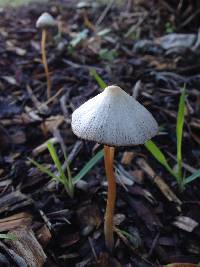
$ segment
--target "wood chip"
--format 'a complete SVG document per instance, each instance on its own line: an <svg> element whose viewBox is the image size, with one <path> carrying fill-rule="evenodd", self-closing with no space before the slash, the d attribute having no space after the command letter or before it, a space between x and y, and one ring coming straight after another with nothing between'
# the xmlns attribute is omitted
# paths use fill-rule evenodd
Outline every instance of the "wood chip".
<svg viewBox="0 0 200 267"><path fill-rule="evenodd" d="M11 135L12 141L14 144L19 144L17 145L21 144L24 144L26 141L26 136L24 132L25 131L17 130L16 132Z"/></svg>
<svg viewBox="0 0 200 267"><path fill-rule="evenodd" d="M162 267L198 267L199 265L198 264L184 263L173 263L171 264L165 265Z"/></svg>
<svg viewBox="0 0 200 267"><path fill-rule="evenodd" d="M20 256L11 249L7 247L7 246L3 244L5 243L0 242L0 248L4 255L3 264L5 264L5 259L7 264L8 263L8 265L5 266L10 266L25 267L29 267L21 256ZM9 260L10 259L12 263L15 263L15 265L12 264L12 265L9 263L8 262ZM2 257L0 258L1 260L1 265L2 263Z"/></svg>
<svg viewBox="0 0 200 267"><path fill-rule="evenodd" d="M101 253L96 263L95 262L93 266L96 267L110 267L108 266L122 267L122 265L114 258L113 258L106 253Z"/></svg>
<svg viewBox="0 0 200 267"><path fill-rule="evenodd" d="M10 146L12 141L12 140L8 132L5 127L1 124L0 125L0 152L6 151Z"/></svg>
<svg viewBox="0 0 200 267"><path fill-rule="evenodd" d="M8 240L7 242L12 249L20 256L22 257L29 267L42 267L45 262L47 257L46 256L41 246L35 237L35 236L32 230L26 227L21 227L14 230L8 232L16 237L16 240Z"/></svg>
<svg viewBox="0 0 200 267"><path fill-rule="evenodd" d="M192 219L188 217L184 216L178 216L177 218L176 216L176 221L173 222L173 226L174 225L183 230L188 232L192 232L199 224L199 223Z"/></svg>
<svg viewBox="0 0 200 267"><path fill-rule="evenodd" d="M142 184L144 183L144 172L141 170L137 169L131 172L131 173L134 179L137 183Z"/></svg>
<svg viewBox="0 0 200 267"><path fill-rule="evenodd" d="M174 193L160 176L156 175L156 174L154 171L148 164L144 159L141 158L137 160L138 165L147 173L149 178L154 182L163 194L170 202L174 202L179 205L183 204L182 203L181 201ZM179 208L180 210L180 207Z"/></svg>
<svg viewBox="0 0 200 267"><path fill-rule="evenodd" d="M46 247L50 241L52 237L51 233L49 229L45 223L41 228L37 231L36 236L38 240L43 247Z"/></svg>
<svg viewBox="0 0 200 267"><path fill-rule="evenodd" d="M134 152L132 152L126 151L125 153L124 151L122 158L121 163L125 165L130 165L134 156Z"/></svg>
<svg viewBox="0 0 200 267"><path fill-rule="evenodd" d="M44 124L46 129L49 131L47 132L53 132L53 130L59 127L64 121L64 116L60 115L55 115L57 116L52 116L45 120Z"/></svg>
<svg viewBox="0 0 200 267"><path fill-rule="evenodd" d="M47 142L52 142L50 143L54 144L58 143L58 139L56 137L52 137L54 138L51 138L45 142L34 149L33 148L32 154L33 156L37 156L42 153L46 150L47 150Z"/></svg>
<svg viewBox="0 0 200 267"><path fill-rule="evenodd" d="M32 200L30 199L19 191L15 191L0 198L0 204L1 202L0 210L0 214L5 212L8 211L10 212L15 210L16 209L22 208L26 206L30 206L32 204Z"/></svg>
<svg viewBox="0 0 200 267"><path fill-rule="evenodd" d="M114 225L119 226L123 221L124 223L124 221L126 217L124 214L118 214L120 213L114 215Z"/></svg>
<svg viewBox="0 0 200 267"><path fill-rule="evenodd" d="M30 224L32 220L32 216L28 213L23 212L1 219L0 220L0 232L7 231L11 230L22 225L26 226Z"/></svg>
<svg viewBox="0 0 200 267"><path fill-rule="evenodd" d="M93 227L98 228L102 221L99 210L96 206L91 205L88 205L84 206L79 209L78 208L77 214L81 224L84 226L89 226Z"/></svg>

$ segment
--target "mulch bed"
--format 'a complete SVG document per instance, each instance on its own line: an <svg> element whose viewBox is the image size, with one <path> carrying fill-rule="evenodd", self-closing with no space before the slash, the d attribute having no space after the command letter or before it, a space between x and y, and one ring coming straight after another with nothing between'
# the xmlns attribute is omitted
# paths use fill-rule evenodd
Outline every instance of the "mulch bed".
<svg viewBox="0 0 200 267"><path fill-rule="evenodd" d="M73 199L69 198L61 185L52 181L29 162L29 157L55 170L47 149L38 152L37 148L50 138L56 138L59 132L71 161L71 171L74 176L102 147L94 143L79 140L72 132L70 124L72 111L88 99L101 91L89 70L93 67L107 84L117 84L132 95L135 82L141 81L137 99L150 110L162 129L162 133L153 139L166 155L171 166L175 166L176 144L176 118L181 88L186 84L187 106L183 138L183 151L184 173L188 175L200 166L200 90L200 60L198 52L188 48L183 51L165 51L156 45L148 45L138 48L137 43L143 39L154 40L174 29L181 33L197 33L199 25L198 14L200 7L198 1L183 1L182 5L176 6L173 1L137 1L134 6L131 1L127 1L120 7L114 4L109 6L102 5L81 9L76 8L76 1L51 1L47 4L34 4L14 9L9 7L0 9L0 201L0 232L14 234L18 241L2 239L0 243L0 266L43 266L99 266L135 266L140 267L161 266L174 262L185 262L196 263L200 262L200 183L198 179L187 186L181 194L174 179L147 151L143 146L117 149L115 165L120 171L121 183L118 183L116 211L117 230L115 234L115 249L113 255L109 254L104 245L103 224L107 189L103 161L98 162L77 187ZM48 37L47 54L52 82L52 99L46 105L46 83L43 66L41 62L40 41L41 33L35 27L36 20L43 11L48 11L59 21L61 33L53 32ZM80 38L80 32L87 35L74 47L70 46L71 39ZM110 29L109 33L101 37L97 35L97 29ZM58 143L55 146L60 157L64 162L62 151ZM169 193L162 188L168 184ZM174 193L170 199L170 192Z"/></svg>

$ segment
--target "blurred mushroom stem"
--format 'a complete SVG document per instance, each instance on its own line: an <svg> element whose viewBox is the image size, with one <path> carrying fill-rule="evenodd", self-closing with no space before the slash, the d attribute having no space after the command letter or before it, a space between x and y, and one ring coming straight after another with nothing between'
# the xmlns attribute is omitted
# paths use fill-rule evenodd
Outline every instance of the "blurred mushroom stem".
<svg viewBox="0 0 200 267"><path fill-rule="evenodd" d="M114 147L110 147L105 145L104 148L104 155L105 169L108 182L108 188L107 203L105 216L104 231L105 237L105 241L106 245L110 252L112 251L114 243L113 231L114 225L113 221L115 204L116 196L116 183L114 175L113 165L115 148Z"/></svg>
<svg viewBox="0 0 200 267"><path fill-rule="evenodd" d="M49 72L47 61L46 52L46 39L47 33L46 29L43 29L42 32L41 48L42 52L42 60L45 72L47 83L47 97L49 100L51 93L51 81L50 77Z"/></svg>

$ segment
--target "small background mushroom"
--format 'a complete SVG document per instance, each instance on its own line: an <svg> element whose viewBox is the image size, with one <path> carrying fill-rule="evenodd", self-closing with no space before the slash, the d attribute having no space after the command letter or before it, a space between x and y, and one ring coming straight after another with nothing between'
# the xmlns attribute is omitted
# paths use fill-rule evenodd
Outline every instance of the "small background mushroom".
<svg viewBox="0 0 200 267"><path fill-rule="evenodd" d="M47 83L47 97L48 99L51 95L51 86L52 88L49 72L47 60L46 53L46 42L47 32L49 28L53 28L58 26L57 22L49 13L45 12L39 17L36 23L36 27L40 29L42 29L41 48L42 52L42 61L44 66Z"/></svg>

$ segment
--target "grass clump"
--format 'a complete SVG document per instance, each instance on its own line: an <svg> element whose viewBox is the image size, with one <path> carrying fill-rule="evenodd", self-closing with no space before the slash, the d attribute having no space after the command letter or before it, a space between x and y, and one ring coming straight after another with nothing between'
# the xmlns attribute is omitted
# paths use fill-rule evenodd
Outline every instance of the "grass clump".
<svg viewBox="0 0 200 267"><path fill-rule="evenodd" d="M177 143L176 150L176 157L177 169L175 170L169 165L167 160L164 154L156 144L151 140L150 140L145 143L145 147L160 164L165 167L165 168L176 180L180 191L183 191L186 185L200 177L200 168L191 175L187 177L183 175L182 170L183 163L182 156L182 143L183 131L185 115L186 101L186 92L185 85L181 93L179 101L177 118L176 127L176 141L177 139L176 145ZM100 87L102 89L103 89L107 86L106 84L96 71L95 69L91 69L90 71L90 75L94 78Z"/></svg>
<svg viewBox="0 0 200 267"><path fill-rule="evenodd" d="M176 160L177 166L176 170L172 170L174 169L169 165L165 156L163 153L156 144L152 141L151 140L145 143L145 146L147 149L160 164L164 166L167 171L176 179L180 191L183 191L186 185L200 176L200 169L198 170L190 176L189 177L185 177L182 172L183 161L182 158L182 143L183 131L185 115L186 95L185 85L180 96L178 108L176 127Z"/></svg>
<svg viewBox="0 0 200 267"><path fill-rule="evenodd" d="M59 158L55 148L53 144L51 142L47 142L47 147L54 164L54 166L57 171L56 173L50 170L42 164L41 164L36 161L32 159L29 159L31 163L37 167L40 171L48 176L54 180L62 184L64 187L68 195L72 198L73 198L74 194L74 190L75 184L83 178L93 167L95 165L103 158L103 151L101 150L89 160L86 164L78 173L78 174L73 177L72 176L70 168L70 164L68 160L68 158L65 151L63 151L63 153L66 165L66 174L62 166L62 164Z"/></svg>

